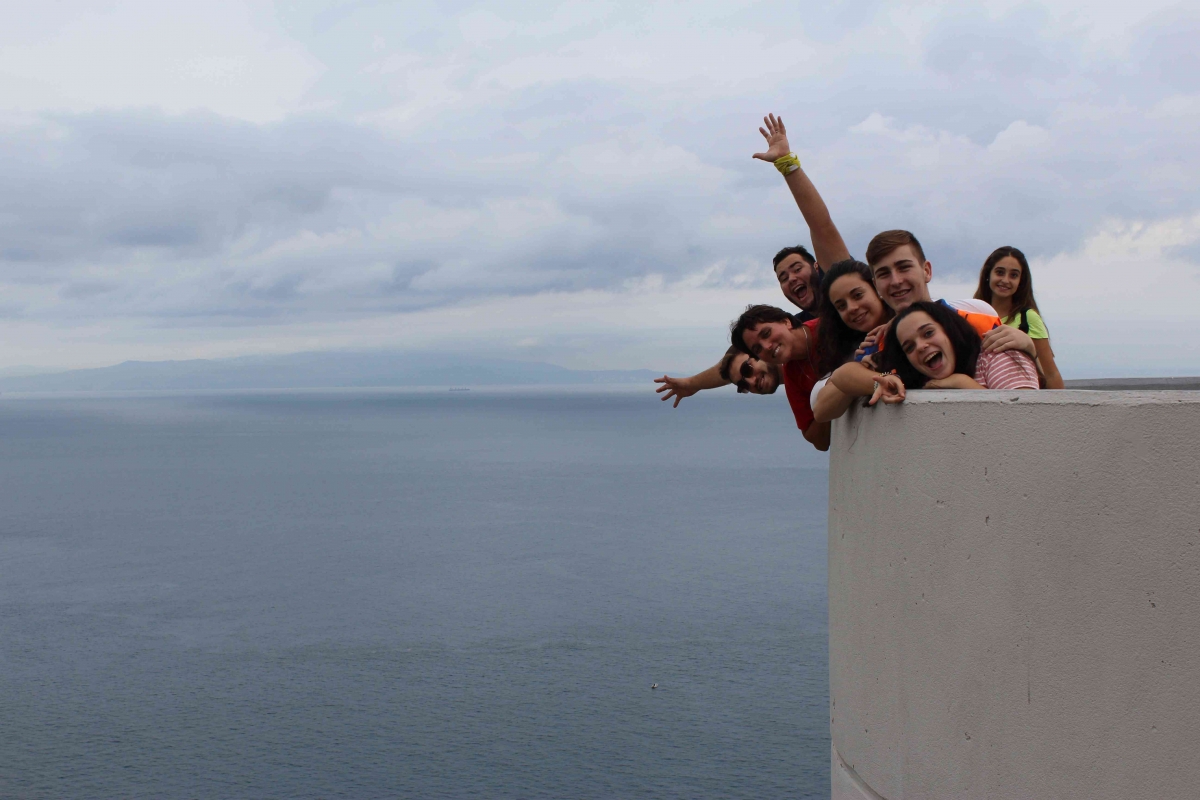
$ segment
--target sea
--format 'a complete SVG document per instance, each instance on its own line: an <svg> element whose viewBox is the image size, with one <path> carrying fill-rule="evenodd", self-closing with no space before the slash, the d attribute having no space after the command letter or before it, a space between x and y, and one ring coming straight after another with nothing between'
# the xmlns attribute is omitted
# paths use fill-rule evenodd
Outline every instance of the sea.
<svg viewBox="0 0 1200 800"><path fill-rule="evenodd" d="M826 569L827 463L799 436L783 396L746 398L725 390L689 397L675 410L645 386L523 389L322 391L0 397L0 796L27 798L806 798L829 797Z"/></svg>

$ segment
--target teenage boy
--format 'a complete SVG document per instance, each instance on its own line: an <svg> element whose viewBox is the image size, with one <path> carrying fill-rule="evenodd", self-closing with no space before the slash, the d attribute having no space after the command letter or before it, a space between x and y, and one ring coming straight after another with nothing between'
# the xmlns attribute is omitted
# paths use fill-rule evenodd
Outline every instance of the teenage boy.
<svg viewBox="0 0 1200 800"><path fill-rule="evenodd" d="M730 347L720 361L712 368L689 378L677 379L664 376L654 381L664 384L655 390L659 393L666 392L661 399L665 401L674 399L673 407L678 407L681 400L701 390L736 384L738 394L747 393L766 395L774 394L782 380L780 369L750 356L741 350ZM710 373L714 373L712 378L704 385Z"/></svg>
<svg viewBox="0 0 1200 800"><path fill-rule="evenodd" d="M866 257L878 292L883 300L897 313L917 301L932 301L928 285L932 275L932 265L926 258L920 243L912 233L904 230L890 230L876 235L867 246ZM991 305L977 299L939 301L958 311L982 335L984 351L1021 350L1036 359L1036 348L1028 335L1015 328L1013 334L1003 330L1007 326L996 324L1000 317ZM887 326L872 332L872 337L881 338Z"/></svg>

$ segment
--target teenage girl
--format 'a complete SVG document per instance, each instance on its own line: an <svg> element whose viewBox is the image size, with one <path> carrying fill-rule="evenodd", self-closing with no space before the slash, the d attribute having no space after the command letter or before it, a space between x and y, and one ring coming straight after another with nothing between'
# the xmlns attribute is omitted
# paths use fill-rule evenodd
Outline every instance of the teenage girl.
<svg viewBox="0 0 1200 800"><path fill-rule="evenodd" d="M891 319L893 312L880 298L873 285L869 266L859 261L849 259L834 264L826 271L822 284L822 300L818 311L819 323L816 346L817 372L826 376L846 362L853 360L865 334ZM830 421L845 412L853 398L842 393L823 380L814 386L811 397L814 419L819 422ZM875 349L870 347L863 355L870 355Z"/></svg>
<svg viewBox="0 0 1200 800"><path fill-rule="evenodd" d="M883 349L884 370L893 369L906 388L971 389L1038 389L1038 377L1034 362L1026 353L1014 350L982 352L980 335L960 314L943 304L920 301L913 304L898 314L888 332Z"/></svg>
<svg viewBox="0 0 1200 800"><path fill-rule="evenodd" d="M981 270L975 298L990 303L996 310L1004 324L1020 329L1033 339L1038 357L1038 363L1045 377L1045 389L1064 389L1063 379L1056 365L1047 329L1040 315L1033 291L1031 275L1026 257L1016 247L1006 246L997 249L986 259Z"/></svg>

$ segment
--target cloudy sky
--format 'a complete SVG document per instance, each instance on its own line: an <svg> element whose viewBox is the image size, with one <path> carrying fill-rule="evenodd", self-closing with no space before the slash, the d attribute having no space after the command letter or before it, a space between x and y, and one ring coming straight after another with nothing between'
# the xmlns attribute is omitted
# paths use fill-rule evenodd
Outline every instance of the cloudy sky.
<svg viewBox="0 0 1200 800"><path fill-rule="evenodd" d="M768 110L784 116L795 147L857 255L879 229L907 227L922 238L944 295L970 295L981 260L997 245L1014 244L1031 256L1038 294L1065 375L1200 374L1200 147L1200 10L1182 3L941 3L680 3L230 2L180 3L67 1L8 5L0 44L0 365L97 366L121 361L376 347L494 354L573 366L688 370L709 365L724 347L728 322L748 301L782 302L769 267L776 249L809 238L776 171L749 157L763 143L755 128Z"/></svg>

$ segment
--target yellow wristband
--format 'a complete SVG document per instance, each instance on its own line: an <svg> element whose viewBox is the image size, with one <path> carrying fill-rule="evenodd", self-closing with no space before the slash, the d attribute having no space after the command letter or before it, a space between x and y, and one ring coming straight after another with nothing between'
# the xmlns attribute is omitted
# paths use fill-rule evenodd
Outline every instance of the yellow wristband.
<svg viewBox="0 0 1200 800"><path fill-rule="evenodd" d="M800 161L794 152L786 155L778 159L773 162L775 166L784 177L800 168Z"/></svg>

